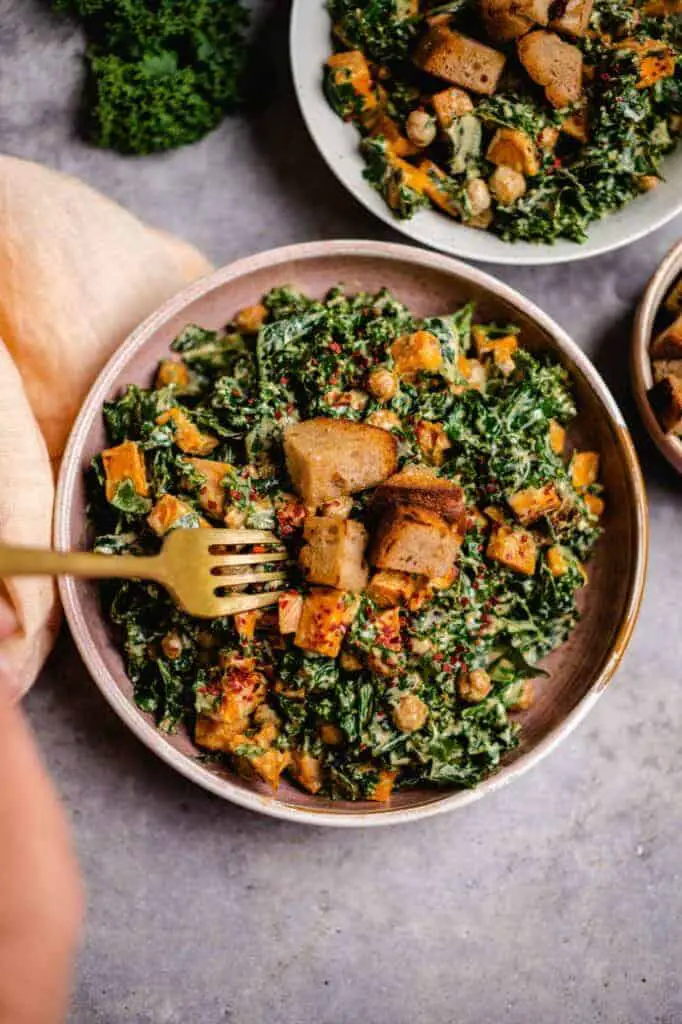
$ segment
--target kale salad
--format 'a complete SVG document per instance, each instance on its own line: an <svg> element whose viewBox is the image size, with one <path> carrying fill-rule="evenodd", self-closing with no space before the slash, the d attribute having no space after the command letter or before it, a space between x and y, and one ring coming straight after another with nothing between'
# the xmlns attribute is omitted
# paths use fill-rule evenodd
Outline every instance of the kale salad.
<svg viewBox="0 0 682 1024"><path fill-rule="evenodd" d="M597 452L572 450L566 429L577 414L568 373L556 362L523 349L516 325L477 322L473 305L421 320L388 292L349 294L335 287L321 302L282 286L238 313L221 333L190 325L175 339L150 388L131 386L103 408L110 447L95 458L89 473L89 512L98 553L155 554L169 530L222 525L272 530L290 555L290 578L274 606L216 620L195 620L180 610L161 586L143 581L109 581L101 590L105 609L120 641L138 705L168 734L184 726L203 753L276 787L283 773L304 789L333 798L387 800L393 790L414 786L473 786L497 767L503 755L516 745L520 723L515 713L532 706L541 658L565 640L579 619L576 597L588 580L584 566L599 536L603 509Z"/></svg>
<svg viewBox="0 0 682 1024"><path fill-rule="evenodd" d="M682 132L682 3L678 0L376 0L327 0L333 27L333 50L324 72L324 91L336 113L359 128L366 178L399 218L410 218L423 207L434 207L472 227L490 230L506 241L552 243L561 238L583 243L589 225L658 185L665 175L664 157L674 149Z"/></svg>

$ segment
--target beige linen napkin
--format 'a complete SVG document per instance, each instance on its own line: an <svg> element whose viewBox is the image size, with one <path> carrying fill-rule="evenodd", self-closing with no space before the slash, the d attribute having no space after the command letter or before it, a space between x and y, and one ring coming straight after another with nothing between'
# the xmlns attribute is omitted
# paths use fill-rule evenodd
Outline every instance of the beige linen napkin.
<svg viewBox="0 0 682 1024"><path fill-rule="evenodd" d="M54 489L50 460L57 466L75 416L94 377L127 334L157 306L188 283L212 269L197 249L144 225L124 209L77 180L26 161L0 156L0 541L43 546L50 544ZM52 645L60 617L54 584L40 578L0 583L0 596L8 598L17 615L20 631L0 645L0 652L10 658L16 671L20 694L31 685Z"/></svg>

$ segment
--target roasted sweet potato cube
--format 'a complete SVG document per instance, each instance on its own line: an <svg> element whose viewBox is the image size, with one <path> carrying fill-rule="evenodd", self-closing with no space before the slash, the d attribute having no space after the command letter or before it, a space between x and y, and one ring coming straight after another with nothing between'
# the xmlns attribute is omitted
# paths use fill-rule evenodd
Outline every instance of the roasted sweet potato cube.
<svg viewBox="0 0 682 1024"><path fill-rule="evenodd" d="M563 40L555 33L539 30L526 34L519 40L518 47L519 58L531 78L538 84L544 87L547 99L555 107L562 108L577 102L582 92L583 57L578 47Z"/></svg>
<svg viewBox="0 0 682 1024"><path fill-rule="evenodd" d="M536 544L531 534L524 530L505 526L500 526L491 533L486 553L488 558L499 563L513 570L530 576L534 574L537 556Z"/></svg>
<svg viewBox="0 0 682 1024"><path fill-rule="evenodd" d="M418 466L408 466L377 487L372 498L373 507L377 509L399 505L417 505L438 513L451 522L460 522L465 512L465 495L461 487L447 478L436 476L434 470L428 467Z"/></svg>
<svg viewBox="0 0 682 1024"><path fill-rule="evenodd" d="M640 63L640 76L637 85L639 89L649 88L659 81L674 76L677 64L677 58L675 52L671 49L666 47L657 52L642 56Z"/></svg>
<svg viewBox="0 0 682 1024"><path fill-rule="evenodd" d="M308 506L317 507L323 503L379 484L395 471L397 458L397 442L393 434L379 428L344 420L317 418L289 426L284 433L284 447L287 465L294 487Z"/></svg>
<svg viewBox="0 0 682 1024"><path fill-rule="evenodd" d="M199 504L205 511L215 518L222 519L225 513L226 493L222 484L226 474L232 470L231 464L198 458L191 458L187 460L202 477L204 481L199 492Z"/></svg>
<svg viewBox="0 0 682 1024"><path fill-rule="evenodd" d="M512 334L497 338L490 338L482 331L477 332L474 327L474 338L479 358L483 358L487 355L492 355L496 365L506 373L511 372L514 368L514 361L513 357L518 348L518 338Z"/></svg>
<svg viewBox="0 0 682 1024"><path fill-rule="evenodd" d="M167 359L161 361L158 368L156 378L156 387L161 388L173 384L179 389L185 388L189 383L189 372L187 367L182 361Z"/></svg>
<svg viewBox="0 0 682 1024"><path fill-rule="evenodd" d="M290 591L281 595L278 600L278 624L280 633L284 635L296 632L301 617L303 605L303 596L295 591Z"/></svg>
<svg viewBox="0 0 682 1024"><path fill-rule="evenodd" d="M379 772L379 777L377 782L368 798L373 801L380 802L385 802L389 800L397 777L397 771L383 770Z"/></svg>
<svg viewBox="0 0 682 1024"><path fill-rule="evenodd" d="M371 136L384 136L391 151L398 157L404 157L412 155L418 152L418 147L402 134L396 122L387 114L383 112L372 120Z"/></svg>
<svg viewBox="0 0 682 1024"><path fill-rule="evenodd" d="M669 376L662 379L648 392L649 401L663 430L668 433L682 434L682 382L678 378Z"/></svg>
<svg viewBox="0 0 682 1024"><path fill-rule="evenodd" d="M218 439L209 435L202 434L195 424L193 424L185 412L179 408L175 407L157 416L156 423L161 426L172 421L175 429L175 443L184 453L204 456L210 454L218 444Z"/></svg>
<svg viewBox="0 0 682 1024"><path fill-rule="evenodd" d="M541 487L529 487L515 493L508 500L509 504L519 521L524 525L529 525L535 522L543 516L561 508L562 500L554 484L549 483Z"/></svg>
<svg viewBox="0 0 682 1024"><path fill-rule="evenodd" d="M423 37L415 53L414 61L418 67L430 74L477 93L492 95L495 91L505 63L505 57L496 50L488 46L451 29L447 25L439 24L430 28Z"/></svg>
<svg viewBox="0 0 682 1024"><path fill-rule="evenodd" d="M589 451L583 452L575 452L571 461L571 478L573 485L577 490L581 490L596 482L598 478L600 459L598 453Z"/></svg>
<svg viewBox="0 0 682 1024"><path fill-rule="evenodd" d="M550 27L555 31L575 37L581 37L586 34L593 7L593 0L568 0L559 15L550 21Z"/></svg>
<svg viewBox="0 0 682 1024"><path fill-rule="evenodd" d="M549 435L550 447L555 454L560 455L564 452L566 438L566 431L564 427L555 420L551 420L549 426Z"/></svg>
<svg viewBox="0 0 682 1024"><path fill-rule="evenodd" d="M331 55L326 61L335 85L350 85L356 95L361 98L362 103L361 120L373 116L378 106L378 98L373 87L370 69L364 54L359 50L353 50Z"/></svg>
<svg viewBox="0 0 682 1024"><path fill-rule="evenodd" d="M130 480L136 493L145 498L149 493L144 456L137 443L132 441L126 441L118 446L102 451L102 463L105 475L105 491L107 500L112 501L116 495L118 486L126 479Z"/></svg>
<svg viewBox="0 0 682 1024"><path fill-rule="evenodd" d="M408 377L413 376L420 371L435 372L442 367L442 353L440 343L436 337L428 331L421 330L410 334L401 336L391 344L391 353L396 371L400 377Z"/></svg>
<svg viewBox="0 0 682 1024"><path fill-rule="evenodd" d="M300 648L334 658L338 656L343 639L357 612L359 602L351 595L338 590L323 588L316 588L304 598L303 607L294 642Z"/></svg>
<svg viewBox="0 0 682 1024"><path fill-rule="evenodd" d="M605 501L600 497L591 493L587 493L584 497L585 503L590 514L599 518L603 515L605 508Z"/></svg>
<svg viewBox="0 0 682 1024"><path fill-rule="evenodd" d="M361 592L367 584L368 568L364 557L368 536L365 527L356 520L311 516L306 518L304 525L304 539L307 543L302 548L299 557L300 564L309 582L353 592Z"/></svg>
<svg viewBox="0 0 682 1024"><path fill-rule="evenodd" d="M650 352L652 359L682 359L682 312L670 326L658 334L651 344L650 348Z"/></svg>
<svg viewBox="0 0 682 1024"><path fill-rule="evenodd" d="M461 215L461 207L453 196L451 187L452 181L436 163L429 159L423 159L414 170L419 177L417 182L409 182L416 190L425 195L437 206L446 213L458 219Z"/></svg>
<svg viewBox="0 0 682 1024"><path fill-rule="evenodd" d="M499 128L493 137L488 148L486 156L489 161L499 166L503 165L511 168L519 173L531 176L539 174L540 166L534 141L521 129Z"/></svg>
<svg viewBox="0 0 682 1024"><path fill-rule="evenodd" d="M292 752L291 767L291 773L303 788L314 794L321 789L323 780L322 775L322 767L320 759L305 751L295 750Z"/></svg>
<svg viewBox="0 0 682 1024"><path fill-rule="evenodd" d="M569 568L569 562L559 546L555 545L548 549L546 557L548 567L553 576L560 576L566 573Z"/></svg>
<svg viewBox="0 0 682 1024"><path fill-rule="evenodd" d="M380 607L391 607L406 604L414 592L416 584L415 578L407 573L388 570L380 570L373 575L367 589L367 595Z"/></svg>
<svg viewBox="0 0 682 1024"><path fill-rule="evenodd" d="M454 562L460 546L457 536L442 516L423 507L400 505L386 512L377 529L370 554L370 563L379 568L433 577L446 576Z"/></svg>
<svg viewBox="0 0 682 1024"><path fill-rule="evenodd" d="M242 308L237 314L234 321L235 325L239 331L249 334L254 334L259 332L267 316L267 309L263 304L260 303Z"/></svg>
<svg viewBox="0 0 682 1024"><path fill-rule="evenodd" d="M206 528L209 524L195 512L192 506L170 494L165 493L156 503L147 517L147 521L152 530L159 536L163 536L171 530L181 525L188 528L199 527Z"/></svg>
<svg viewBox="0 0 682 1024"><path fill-rule="evenodd" d="M219 682L221 696L214 710L209 713L204 712L197 716L195 735L195 743L209 749L229 751L232 738L244 732L248 726L250 716L265 700L265 684L264 677L255 667L255 660L251 658L241 658L232 656Z"/></svg>
<svg viewBox="0 0 682 1024"><path fill-rule="evenodd" d="M447 130L455 119L465 114L473 112L474 106L469 94L463 89L453 86L432 95L431 100L438 124L442 130Z"/></svg>

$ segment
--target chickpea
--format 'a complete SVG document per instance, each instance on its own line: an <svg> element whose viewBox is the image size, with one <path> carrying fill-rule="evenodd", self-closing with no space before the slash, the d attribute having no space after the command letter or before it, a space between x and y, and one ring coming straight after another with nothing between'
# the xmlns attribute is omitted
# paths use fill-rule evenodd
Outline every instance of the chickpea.
<svg viewBox="0 0 682 1024"><path fill-rule="evenodd" d="M244 524L246 517L245 512L233 507L229 507L224 516L224 522L227 527L231 529L240 529Z"/></svg>
<svg viewBox="0 0 682 1024"><path fill-rule="evenodd" d="M318 510L317 514L324 517L346 519L350 516L353 505L353 499L349 496L343 496L322 504Z"/></svg>
<svg viewBox="0 0 682 1024"><path fill-rule="evenodd" d="M526 192L526 181L524 175L508 166L499 165L489 179L489 184L493 194L499 202L506 205L515 201Z"/></svg>
<svg viewBox="0 0 682 1024"><path fill-rule="evenodd" d="M422 109L416 109L411 112L408 117L406 123L406 131L408 139L416 146L423 149L432 144L435 139L437 130L434 118Z"/></svg>
<svg viewBox="0 0 682 1024"><path fill-rule="evenodd" d="M464 667L459 674L457 686L460 697L468 703L477 703L485 699L493 688L489 674L483 669L478 669L470 670Z"/></svg>
<svg viewBox="0 0 682 1024"><path fill-rule="evenodd" d="M376 427L390 432L395 429L400 429L401 423L400 418L394 413L388 410L377 410L369 415L365 421L368 425Z"/></svg>
<svg viewBox="0 0 682 1024"><path fill-rule="evenodd" d="M398 389L398 380L397 376L386 368L380 367L370 372L368 383L368 388L370 392L378 401L383 402L388 401L395 396Z"/></svg>
<svg viewBox="0 0 682 1024"><path fill-rule="evenodd" d="M344 740L344 735L341 729L332 723L322 723L319 728L319 732L320 738L325 745L330 746L340 746Z"/></svg>
<svg viewBox="0 0 682 1024"><path fill-rule="evenodd" d="M183 649L183 643L180 635L176 632L169 632L161 639L161 647L164 654L169 660L176 660L181 656Z"/></svg>
<svg viewBox="0 0 682 1024"><path fill-rule="evenodd" d="M423 727L428 717L428 707L418 696L411 694L405 694L400 699L398 706L392 710L392 718L397 728L403 732L413 732Z"/></svg>
<svg viewBox="0 0 682 1024"><path fill-rule="evenodd" d="M535 688L531 679L524 682L514 703L510 705L510 710L515 711L521 711L528 710L535 703Z"/></svg>
<svg viewBox="0 0 682 1024"><path fill-rule="evenodd" d="M638 182L639 189L643 192L649 192L656 188L660 183L660 179L655 175L644 175L639 177Z"/></svg>
<svg viewBox="0 0 682 1024"><path fill-rule="evenodd" d="M477 217L491 208L491 198L489 189L487 183L481 178L474 178L467 183L466 190L471 218Z"/></svg>
<svg viewBox="0 0 682 1024"><path fill-rule="evenodd" d="M488 209L477 215L469 218L465 223L470 227L482 230L487 230L490 226L494 218L492 210Z"/></svg>

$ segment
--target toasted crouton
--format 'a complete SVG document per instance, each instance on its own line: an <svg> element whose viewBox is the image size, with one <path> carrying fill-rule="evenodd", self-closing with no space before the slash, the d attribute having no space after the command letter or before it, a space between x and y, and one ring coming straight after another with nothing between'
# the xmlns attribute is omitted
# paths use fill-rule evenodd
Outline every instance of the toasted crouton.
<svg viewBox="0 0 682 1024"><path fill-rule="evenodd" d="M405 604L413 594L417 585L414 577L406 573L388 570L380 570L373 575L367 589L367 594L379 607L388 608Z"/></svg>
<svg viewBox="0 0 682 1024"><path fill-rule="evenodd" d="M499 128L491 140L486 155L487 159L493 164L508 167L522 174L532 176L539 173L540 166L534 141L521 129Z"/></svg>
<svg viewBox="0 0 682 1024"><path fill-rule="evenodd" d="M581 37L586 34L593 7L594 0L569 0L561 5L561 11L550 22L550 27L554 30L575 37Z"/></svg>
<svg viewBox="0 0 682 1024"><path fill-rule="evenodd" d="M417 49L414 59L417 66L428 73L474 92L491 96L495 91L505 63L505 57L496 50L449 28L445 25L438 25L433 27L426 33Z"/></svg>
<svg viewBox="0 0 682 1024"><path fill-rule="evenodd" d="M517 38L527 32L535 25L548 25L549 16L550 0L483 0L482 5L483 19L488 33L493 40L504 42Z"/></svg>
<svg viewBox="0 0 682 1024"><path fill-rule="evenodd" d="M669 376L661 379L648 393L649 400L653 409L662 428L667 433L682 435L682 381L675 377Z"/></svg>
<svg viewBox="0 0 682 1024"><path fill-rule="evenodd" d="M677 318L672 325L657 335L651 344L650 348L650 352L652 359L678 359L682 358L682 312Z"/></svg>
<svg viewBox="0 0 682 1024"><path fill-rule="evenodd" d="M653 367L654 379L656 383L668 376L674 377L682 380L682 358L670 360L655 360L652 365Z"/></svg>
<svg viewBox="0 0 682 1024"><path fill-rule="evenodd" d="M408 466L388 479L375 490L373 497L373 506L377 508L394 507L401 504L421 507L437 513L449 522L460 522L465 512L464 492L461 487L446 478L436 476L434 472L426 467Z"/></svg>
<svg viewBox="0 0 682 1024"><path fill-rule="evenodd" d="M547 100L557 108L563 108L577 102L582 92L582 79L583 57L578 47L561 39L557 34L538 29L523 37L518 43L519 57L530 77L538 84L544 87Z"/></svg>
<svg viewBox="0 0 682 1024"><path fill-rule="evenodd" d="M450 127L454 119L473 112L474 108L473 102L467 92L460 88L453 86L432 95L431 100L439 127L445 131Z"/></svg>
<svg viewBox="0 0 682 1024"><path fill-rule="evenodd" d="M397 442L393 434L379 428L344 420L330 419L321 417L288 426L284 435L284 447L288 470L295 488L308 506L316 507L327 501L377 485L390 476L396 469Z"/></svg>
<svg viewBox="0 0 682 1024"><path fill-rule="evenodd" d="M191 458L187 460L201 476L204 481L199 492L199 504L206 512L215 517L222 519L225 511L226 493L222 483L226 475L232 468L229 464L200 458Z"/></svg>
<svg viewBox="0 0 682 1024"><path fill-rule="evenodd" d="M537 549L536 544L531 534L524 530L512 528L508 526L498 526L491 534L486 553L489 559L496 561L513 570L529 576L534 574L537 557Z"/></svg>
<svg viewBox="0 0 682 1024"><path fill-rule="evenodd" d="M361 592L367 584L368 569L364 556L368 536L364 526L356 520L311 516L306 518L304 525L304 539L307 543L301 549L299 561L306 577L310 582L353 592Z"/></svg>
<svg viewBox="0 0 682 1024"><path fill-rule="evenodd" d="M339 590L323 588L315 588L304 599L302 612L294 640L295 645L303 649L333 658L338 657L343 639L358 610L358 600L351 595Z"/></svg>
<svg viewBox="0 0 682 1024"><path fill-rule="evenodd" d="M451 569L458 551L460 542L456 534L440 515L425 508L399 505L386 513L378 526L370 554L370 562L378 568L434 577L446 576Z"/></svg>
<svg viewBox="0 0 682 1024"><path fill-rule="evenodd" d="M517 492L508 499L508 503L519 521L524 525L529 525L535 522L543 516L559 509L562 503L561 498L554 485L550 483L540 487L530 487Z"/></svg>
<svg viewBox="0 0 682 1024"><path fill-rule="evenodd" d="M682 313L682 276L677 282L665 300L665 309L674 314Z"/></svg>
<svg viewBox="0 0 682 1024"><path fill-rule="evenodd" d="M144 497L148 496L149 490L146 474L144 456L136 442L126 441L116 447L103 451L101 457L105 475L105 491L107 500L111 501L115 498L118 486L126 479L130 479L136 494Z"/></svg>

